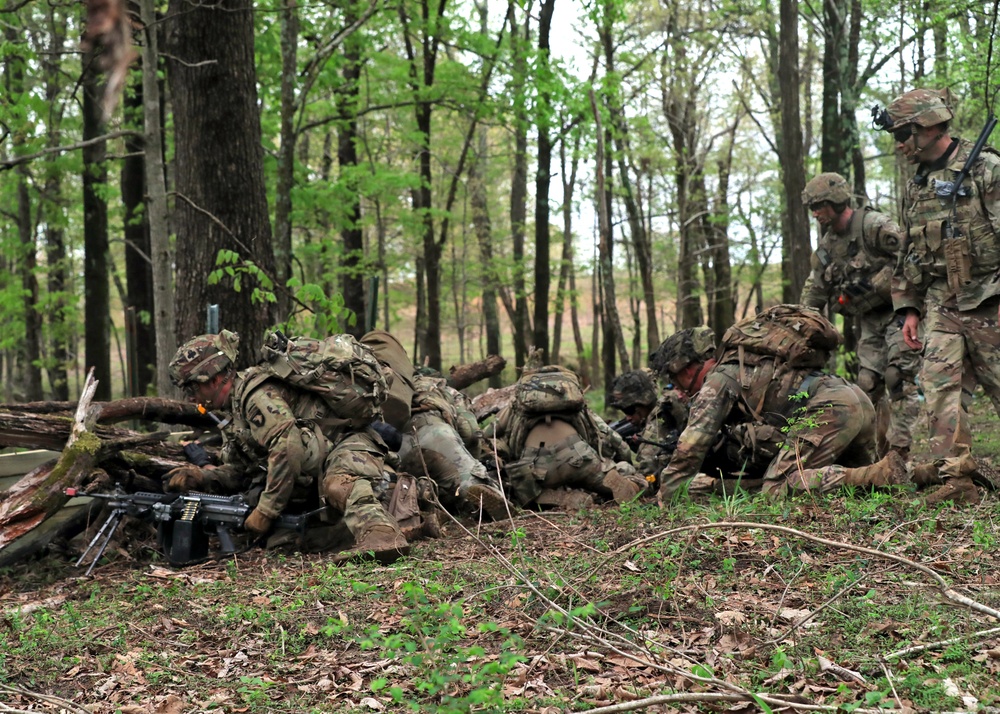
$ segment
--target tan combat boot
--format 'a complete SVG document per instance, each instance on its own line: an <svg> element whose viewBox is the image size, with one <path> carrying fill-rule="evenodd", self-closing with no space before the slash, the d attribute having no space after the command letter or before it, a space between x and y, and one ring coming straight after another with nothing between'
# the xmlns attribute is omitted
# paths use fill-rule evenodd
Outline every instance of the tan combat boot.
<svg viewBox="0 0 1000 714"><path fill-rule="evenodd" d="M951 501L956 505L973 505L978 503L980 499L980 493L979 489L970 477L963 476L955 478L950 478L939 488L924 497L924 502L928 505L936 505L945 501Z"/></svg>
<svg viewBox="0 0 1000 714"><path fill-rule="evenodd" d="M595 506L594 497L588 492L577 489L543 489L534 501L538 507L554 507L569 512L591 509Z"/></svg>
<svg viewBox="0 0 1000 714"><path fill-rule="evenodd" d="M474 516L484 512L494 521L506 520L516 509L508 504L502 493L496 488L490 485L478 483L460 489L459 497L473 508Z"/></svg>
<svg viewBox="0 0 1000 714"><path fill-rule="evenodd" d="M911 481L919 488L936 485L940 485L944 483L944 479L940 476L937 464L934 462L924 462L912 465L911 474Z"/></svg>
<svg viewBox="0 0 1000 714"><path fill-rule="evenodd" d="M891 451L879 461L869 466L846 470L844 484L848 485L874 487L881 487L908 483L910 479L905 463L897 451Z"/></svg>
<svg viewBox="0 0 1000 714"><path fill-rule="evenodd" d="M352 550L357 559L373 559L385 564L391 563L410 553L410 547L406 539L399 529L388 523L375 523L367 528L357 539L357 543Z"/></svg>
<svg viewBox="0 0 1000 714"><path fill-rule="evenodd" d="M614 501L619 504L629 503L644 493L648 484L644 481L642 482L624 477L616 469L612 469L606 473L602 484L607 488L611 490Z"/></svg>

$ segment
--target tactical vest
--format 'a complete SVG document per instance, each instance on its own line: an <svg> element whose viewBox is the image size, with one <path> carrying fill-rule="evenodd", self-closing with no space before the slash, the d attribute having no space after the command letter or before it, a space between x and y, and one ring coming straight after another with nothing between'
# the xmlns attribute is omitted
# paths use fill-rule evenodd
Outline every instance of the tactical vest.
<svg viewBox="0 0 1000 714"><path fill-rule="evenodd" d="M889 258L880 255L872 238L889 219L882 214L863 208L854 209L846 237L829 230L824 233L817 248L816 255L825 282L832 289L831 310L847 315L864 314L891 304L891 279L894 262Z"/></svg>
<svg viewBox="0 0 1000 714"><path fill-rule="evenodd" d="M973 309L990 297L1000 294L1000 281L992 279L1000 268L1000 242L990 222L984 196L984 174L991 169L994 176L1000 175L997 151L986 147L972 168L970 177L962 184L967 195L955 198L955 238L947 238L949 223L952 219L952 198L941 198L936 193L937 183L951 181L963 166L973 145L961 139L946 168L917 175L907 183L904 214L908 230L909 248L903 267L904 277L911 284L925 292L930 283L940 280L947 281L948 293L955 296L959 309Z"/></svg>

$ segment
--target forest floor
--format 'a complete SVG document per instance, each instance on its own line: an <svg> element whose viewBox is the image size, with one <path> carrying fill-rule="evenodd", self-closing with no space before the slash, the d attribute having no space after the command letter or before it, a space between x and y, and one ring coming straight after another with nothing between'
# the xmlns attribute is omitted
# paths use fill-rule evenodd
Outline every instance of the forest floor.
<svg viewBox="0 0 1000 714"><path fill-rule="evenodd" d="M977 507L928 509L911 490L808 496L773 502L755 495L684 504L662 511L651 503L619 508L609 504L581 514L522 514L507 523L447 525L444 539L416 543L411 556L391 566L333 565L329 556L250 551L233 559L182 569L168 568L154 553L117 550L86 579L73 565L74 553L55 550L40 560L0 572L0 704L0 711L178 712L518 711L550 714L614 706L613 711L774 711L790 707L816 711L983 711L1000 707L1000 561L1000 511L997 494L988 494ZM975 405L976 451L1000 464L1000 431L984 397Z"/></svg>

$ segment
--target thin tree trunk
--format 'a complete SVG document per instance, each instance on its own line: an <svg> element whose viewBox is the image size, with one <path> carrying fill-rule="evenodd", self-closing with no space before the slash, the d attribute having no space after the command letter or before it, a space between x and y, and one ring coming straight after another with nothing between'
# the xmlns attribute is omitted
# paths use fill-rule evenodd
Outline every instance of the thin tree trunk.
<svg viewBox="0 0 1000 714"><path fill-rule="evenodd" d="M515 356L515 365L519 370L525 363L527 346L527 336L531 331L528 321L527 297L524 256L527 190L527 134L529 123L526 94L527 66L524 49L530 35L530 15L526 11L523 38L519 35L516 21L512 28L514 88L513 92L514 132L514 167L511 181L510 216L513 265L513 277L515 312L513 328Z"/></svg>
<svg viewBox="0 0 1000 714"><path fill-rule="evenodd" d="M537 170L535 186L535 294L533 339L535 349L541 352L543 362L549 363L549 328L550 248L550 219L549 196L551 173L552 140L550 134L551 95L548 89L551 80L549 66L549 39L555 0L543 0L540 10L538 36L538 49L536 83L539 88L538 103L535 114L538 134L537 145Z"/></svg>
<svg viewBox="0 0 1000 714"><path fill-rule="evenodd" d="M145 183L146 187L145 212L149 227L150 250L154 315L157 394L161 397L171 397L178 394L169 377L168 366L177 348L175 323L173 272L173 255L170 244L167 221L167 195L163 149L161 87L158 77L159 42L155 0L139 0L141 18L145 36L142 51L142 88Z"/></svg>
<svg viewBox="0 0 1000 714"><path fill-rule="evenodd" d="M107 203L103 196L107 184L106 143L102 141L83 148L84 264L85 302L85 363L93 369L97 380L96 399L106 400L111 398L111 376L110 343L111 334L108 256L109 245ZM101 135L102 98L96 58L93 52L85 52L83 60L83 139L88 140Z"/></svg>
<svg viewBox="0 0 1000 714"><path fill-rule="evenodd" d="M281 74L280 83L279 143L277 159L277 174L275 200L275 226L274 239L275 275L277 286L284 287L292 273L292 192L295 182L295 152L297 135L294 126L295 107L296 103L295 90L298 72L297 55L299 24L297 0L283 0L280 16ZM280 289L276 291L276 310L282 320L287 319L290 307L288 292ZM350 19L345 17L345 24L350 24Z"/></svg>
<svg viewBox="0 0 1000 714"><path fill-rule="evenodd" d="M560 142L560 173L562 177L563 201L562 206L563 228L562 255L556 295L556 306L553 329L552 363L559 364L562 328L566 298L566 288L570 278L573 262L572 201L575 190L579 160L578 156L581 133L576 131L574 141L573 152L567 169L566 143L565 138ZM571 293L570 302L576 299Z"/></svg>
<svg viewBox="0 0 1000 714"><path fill-rule="evenodd" d="M497 305L497 292L496 287L498 280L494 265L492 229L484 177L484 165L488 151L487 129L480 129L478 133L478 146L476 155L469 167L469 189L473 228L476 234L479 251L482 283L482 304L485 327L487 354L502 355L500 326ZM501 375L490 376L490 387L497 388L502 386Z"/></svg>

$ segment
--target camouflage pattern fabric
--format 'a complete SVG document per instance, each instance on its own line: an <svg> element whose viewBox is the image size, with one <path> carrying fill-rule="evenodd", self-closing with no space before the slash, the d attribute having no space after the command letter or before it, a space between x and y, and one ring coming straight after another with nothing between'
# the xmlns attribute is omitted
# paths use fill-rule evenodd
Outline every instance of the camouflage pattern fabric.
<svg viewBox="0 0 1000 714"><path fill-rule="evenodd" d="M236 363L238 354L239 334L223 329L219 334L210 334L200 335L190 339L179 348L168 366L168 370L172 383L176 386L182 388L191 383L206 382L224 369Z"/></svg>
<svg viewBox="0 0 1000 714"><path fill-rule="evenodd" d="M957 476L970 456L969 418L962 406L963 383L968 390L971 376L982 385L1000 415L1000 331L997 326L997 307L1000 300L1000 189L1000 157L989 147L983 150L963 185L971 191L968 197L958 197L956 203L958 237L948 238L945 229L951 215L951 201L943 201L934 194L937 181L949 181L963 167L972 145L962 139L942 169L929 171L922 165L917 175L927 177L923 185L919 179L907 183L904 206L904 222L909 234L904 257L897 267L893 281L893 303L897 312L912 308L923 316L924 358L920 379L926 397L933 458L945 460L941 475Z"/></svg>
<svg viewBox="0 0 1000 714"><path fill-rule="evenodd" d="M688 418L688 406L686 401L678 391L671 389L664 391L648 417L641 435L641 439L661 444L674 442L686 426ZM659 474L667 465L672 454L663 447L646 443L641 443L634 458L638 472L644 476Z"/></svg>
<svg viewBox="0 0 1000 714"><path fill-rule="evenodd" d="M256 508L264 515L274 519L291 503L308 501L319 490L334 509L342 513L345 524L356 537L374 523L387 523L395 527L374 496L371 485L382 478L383 459L387 448L373 430L324 433L318 426L328 415L328 407L318 395L300 390L272 378L245 393L240 388L245 382L256 381L255 367L237 374L232 394L240 396L232 402L233 420L223 429L224 445L222 452L224 460L245 470L245 488L263 486ZM332 500L328 495L332 490L344 495ZM331 488L331 481L340 481L340 491Z"/></svg>
<svg viewBox="0 0 1000 714"><path fill-rule="evenodd" d="M855 209L843 236L831 229L825 231L812 258L812 269L803 290L802 303L820 309L828 306L831 311L858 316L860 331L857 352L862 372L859 376L859 384L874 404L888 397L889 420L887 433L883 437L889 448L908 449L912 442L913 429L919 418L920 406L916 379L920 363L920 354L906 345L902 337L902 321L893 311L890 277L903 243L901 229L887 216L877 211Z"/></svg>
<svg viewBox="0 0 1000 714"><path fill-rule="evenodd" d="M633 370L618 375L613 382L611 393L607 406L613 408L621 410L638 406L653 407L657 400L657 393L655 385L649 372L642 370Z"/></svg>
<svg viewBox="0 0 1000 714"><path fill-rule="evenodd" d="M946 88L942 90L926 89L918 89L912 90L894 99L887 109L891 124L887 129L897 129L912 123L925 127L932 126L949 121L954 117L951 107L951 91Z"/></svg>
<svg viewBox="0 0 1000 714"><path fill-rule="evenodd" d="M716 339L714 331L708 327L689 328L678 332L664 340L654 352L649 357L649 368L659 375L680 373L691 362L705 362L714 354L716 347Z"/></svg>
<svg viewBox="0 0 1000 714"><path fill-rule="evenodd" d="M691 402L687 427L681 435L673 457L660 476L660 497L667 497L686 487L696 490L713 485L701 471L705 460L724 427L755 421L752 414L759 413L776 439L778 434L784 443L763 474L747 474L754 477L764 476L764 491L777 494L793 490L833 490L843 482L844 468L872 464L875 447L875 410L860 388L837 377L797 369L784 374L775 371L774 360L763 360L742 369L738 363L717 364L707 375L703 385ZM805 399L788 399L804 389L808 395ZM747 388L741 388L741 376ZM799 462L807 467L800 471Z"/></svg>

